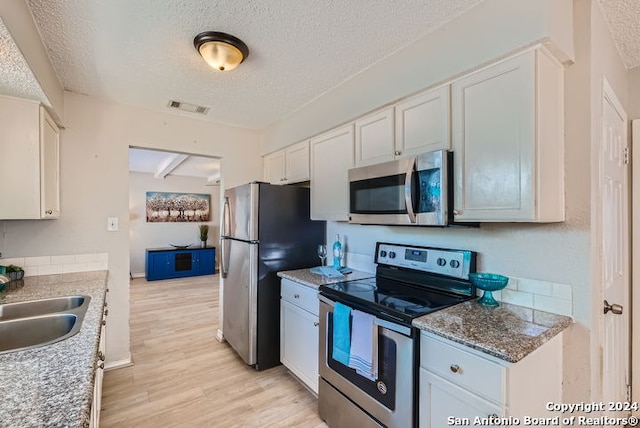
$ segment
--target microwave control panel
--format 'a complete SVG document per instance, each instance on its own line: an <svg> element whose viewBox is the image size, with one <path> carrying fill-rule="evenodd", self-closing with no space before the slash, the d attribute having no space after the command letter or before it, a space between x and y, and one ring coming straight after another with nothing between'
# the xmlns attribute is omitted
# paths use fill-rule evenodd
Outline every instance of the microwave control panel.
<svg viewBox="0 0 640 428"><path fill-rule="evenodd" d="M408 246L393 244L385 244L381 243L377 246L376 263L381 264L405 268L438 274L463 279L467 279L471 268L471 252L463 250L455 250Z"/></svg>

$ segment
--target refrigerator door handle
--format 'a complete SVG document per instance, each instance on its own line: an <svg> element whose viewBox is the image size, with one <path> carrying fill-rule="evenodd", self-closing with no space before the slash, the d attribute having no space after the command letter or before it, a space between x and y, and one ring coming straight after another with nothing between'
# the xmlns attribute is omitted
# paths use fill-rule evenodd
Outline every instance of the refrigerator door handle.
<svg viewBox="0 0 640 428"><path fill-rule="evenodd" d="M228 260L227 247L225 243L226 239L226 238L222 237L220 240L221 249L222 255L220 260L221 264L221 274L222 278L226 278L228 273Z"/></svg>
<svg viewBox="0 0 640 428"><path fill-rule="evenodd" d="M230 228L230 210L229 197L225 197L224 200L223 210L222 217L222 227L221 236L226 237Z"/></svg>

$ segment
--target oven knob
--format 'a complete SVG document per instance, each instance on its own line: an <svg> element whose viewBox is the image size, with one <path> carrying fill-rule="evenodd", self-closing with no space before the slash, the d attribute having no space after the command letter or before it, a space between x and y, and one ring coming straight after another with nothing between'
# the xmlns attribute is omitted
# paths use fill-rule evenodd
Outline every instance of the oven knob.
<svg viewBox="0 0 640 428"><path fill-rule="evenodd" d="M389 253L389 258L393 259L394 258L396 257L396 253L392 251L390 252Z"/></svg>
<svg viewBox="0 0 640 428"><path fill-rule="evenodd" d="M447 263L445 259L443 258L438 258L436 262L438 266L445 266Z"/></svg>
<svg viewBox="0 0 640 428"><path fill-rule="evenodd" d="M450 267L455 269L459 267L460 266L460 262L456 260L451 260L450 263Z"/></svg>
<svg viewBox="0 0 640 428"><path fill-rule="evenodd" d="M381 250L380 253L380 257L384 257L383 258L387 256L387 251L383 250Z"/></svg>

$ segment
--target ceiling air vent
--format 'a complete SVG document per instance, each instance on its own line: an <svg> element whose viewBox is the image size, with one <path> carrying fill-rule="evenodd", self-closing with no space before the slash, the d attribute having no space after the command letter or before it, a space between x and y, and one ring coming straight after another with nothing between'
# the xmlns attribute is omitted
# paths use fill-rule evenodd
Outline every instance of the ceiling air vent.
<svg viewBox="0 0 640 428"><path fill-rule="evenodd" d="M207 114L209 107L200 106L192 104L171 100L170 100L167 107L174 108L192 113Z"/></svg>

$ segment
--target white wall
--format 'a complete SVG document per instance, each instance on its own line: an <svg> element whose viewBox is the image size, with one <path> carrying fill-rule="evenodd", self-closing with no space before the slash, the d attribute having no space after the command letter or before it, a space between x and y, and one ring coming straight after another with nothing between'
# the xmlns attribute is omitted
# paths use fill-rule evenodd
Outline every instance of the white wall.
<svg viewBox="0 0 640 428"><path fill-rule="evenodd" d="M574 58L572 26L567 24L572 18L573 0L485 0L467 12L396 53L384 59L273 125L266 130L262 145L262 154L268 153L318 134L384 105L450 79L537 41L545 43L561 61Z"/></svg>
<svg viewBox="0 0 640 428"><path fill-rule="evenodd" d="M629 88L628 95L629 107L628 114L630 119L636 119L640 118L640 65L628 71L628 80Z"/></svg>
<svg viewBox="0 0 640 428"><path fill-rule="evenodd" d="M220 157L223 185L231 186L262 178L262 160L259 156L259 137L257 132L240 129L170 114L165 114L137 109L67 92L65 96L65 109L66 127L61 137L61 218L57 220L37 221L6 221L0 223L0 251L6 257L19 257L92 253L108 253L110 291L107 296L110 308L107 335L107 364L124 363L130 359L129 338L129 187L128 150L130 146L159 149ZM106 232L106 219L113 216L118 217L120 230L116 232Z"/></svg>
<svg viewBox="0 0 640 428"><path fill-rule="evenodd" d="M200 245L199 231L198 226L206 223L210 226L207 244L215 247L219 241L220 211L220 192L219 185L206 185L206 180L202 178L179 176L168 176L164 179L155 178L153 174L136 172L129 172L129 221L130 251L130 270L134 276L145 276L145 266L146 248L168 247L172 244L177 245L191 245L196 247ZM210 221L205 223L182 222L150 223L146 221L146 192L176 192L206 194L210 194Z"/></svg>

